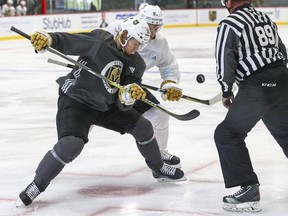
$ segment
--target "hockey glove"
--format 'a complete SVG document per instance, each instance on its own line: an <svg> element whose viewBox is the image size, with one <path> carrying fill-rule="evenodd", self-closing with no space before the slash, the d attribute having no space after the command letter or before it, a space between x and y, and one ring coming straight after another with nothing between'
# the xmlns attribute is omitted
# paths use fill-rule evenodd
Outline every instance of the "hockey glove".
<svg viewBox="0 0 288 216"><path fill-rule="evenodd" d="M168 100L171 101L178 101L182 96L182 89L177 85L175 81L169 80L164 80L161 84L160 88L164 91L161 96L164 101Z"/></svg>
<svg viewBox="0 0 288 216"><path fill-rule="evenodd" d="M47 33L43 31L37 31L32 35L30 40L32 45L38 53L44 52L47 50L45 50L47 46L51 46L52 42L52 40L51 36Z"/></svg>
<svg viewBox="0 0 288 216"><path fill-rule="evenodd" d="M124 87L125 90L119 90L118 94L120 102L125 105L128 106L130 106L134 104L136 100L142 100L146 98L146 93L138 84L134 83L133 84L129 84L125 86ZM128 90L130 92L127 92ZM125 91L126 89L127 91Z"/></svg>

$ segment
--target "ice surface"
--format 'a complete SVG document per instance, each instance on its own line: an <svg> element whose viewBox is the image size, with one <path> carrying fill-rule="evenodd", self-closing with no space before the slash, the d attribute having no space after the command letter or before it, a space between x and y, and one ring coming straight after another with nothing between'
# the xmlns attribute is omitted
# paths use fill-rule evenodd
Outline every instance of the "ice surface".
<svg viewBox="0 0 288 216"><path fill-rule="evenodd" d="M185 122L176 120L171 118L168 151L181 157L182 165L188 180L180 183L159 183L152 176L130 135L123 135L97 127L92 130L89 137L90 141L85 147L81 155L65 167L61 174L56 177L44 193L37 197L31 206L15 209L14 205L19 193L32 181L36 167L43 156L57 142L55 120L57 97L57 85L55 81L58 77L69 72L69 69L47 63L47 58L60 59L49 53L41 55L35 54L28 40L0 41L0 144L0 216L25 215L49 216L54 215L85 216L107 215L130 216L154 215L192 216L239 215L235 213L228 213L222 210L222 196L235 192L239 188L225 189L213 137L214 129L224 118L226 110L221 103L210 106L203 105L184 100L177 102L162 102L166 108L177 113L185 113L195 108L200 110L201 114L197 119ZM178 59L182 76L181 83L184 94L205 99L211 98L220 92L215 73L214 46L216 27L206 28L189 28L163 29L162 34L166 35L173 52ZM278 145L260 121L246 139L255 170L261 182L261 203L263 210L259 215L287 216L288 186L287 160ZM157 68L153 68L144 75L144 83L159 86L161 81ZM287 37L288 27L279 26L283 41L288 45ZM204 74L207 80L202 84L196 83L196 76L200 73ZM154 93L159 97L159 93Z"/></svg>

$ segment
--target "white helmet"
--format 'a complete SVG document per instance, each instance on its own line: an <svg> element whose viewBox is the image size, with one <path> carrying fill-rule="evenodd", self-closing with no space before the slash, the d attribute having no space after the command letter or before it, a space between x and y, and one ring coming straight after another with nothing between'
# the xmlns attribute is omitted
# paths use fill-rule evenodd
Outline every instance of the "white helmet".
<svg viewBox="0 0 288 216"><path fill-rule="evenodd" d="M155 5L150 5L146 3L142 3L139 7L139 12L140 10L139 16L143 18L148 24L159 25L163 25L163 14L159 6Z"/></svg>
<svg viewBox="0 0 288 216"><path fill-rule="evenodd" d="M150 39L150 29L148 25L145 21L145 20L139 17L130 17L125 20L124 21L121 26L121 32L125 31L125 30L127 31L127 35L126 37L127 41L132 38L134 38L142 45L144 45L148 43Z"/></svg>

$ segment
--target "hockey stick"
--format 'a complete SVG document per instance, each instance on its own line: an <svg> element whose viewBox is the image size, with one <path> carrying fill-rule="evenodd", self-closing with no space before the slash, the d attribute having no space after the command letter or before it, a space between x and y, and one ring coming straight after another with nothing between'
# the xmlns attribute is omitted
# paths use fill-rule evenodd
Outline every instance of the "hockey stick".
<svg viewBox="0 0 288 216"><path fill-rule="evenodd" d="M56 60L48 58L47 62L50 63L66 67L67 67L72 69L76 66L71 64L66 63Z"/></svg>
<svg viewBox="0 0 288 216"><path fill-rule="evenodd" d="M95 72L85 65L80 63L75 60L56 50L50 47L47 47L46 50L61 57L70 62L74 64L80 68L82 68L88 72L104 80L110 84L111 85L121 90L128 92L125 88L117 83L110 80L106 77L102 75ZM156 104L151 101L147 99L143 99L142 101L147 104L171 116L179 120L188 121L186 120L191 120L199 116L200 112L199 111L194 109L187 113L182 115L176 114L171 112L158 104ZM17 29L13 26L9 29L20 35L30 40L30 36L18 29Z"/></svg>
<svg viewBox="0 0 288 216"><path fill-rule="evenodd" d="M222 93L217 94L217 95L210 99L205 100L189 96L185 95L181 95L183 96L180 98L185 99L194 102L195 102L207 105L212 105L220 101L221 101L222 97ZM74 65L70 64L55 60L49 58L48 61L48 63L51 63L66 67L70 68L74 68ZM141 85L146 88L152 90L160 92L164 92L163 90L154 86L152 86L145 84L142 83Z"/></svg>
<svg viewBox="0 0 288 216"><path fill-rule="evenodd" d="M220 101L221 101L222 97L222 93L220 93L218 94L212 98L210 99L205 100L189 96L185 95L181 95L183 96L180 98L195 102L207 105L212 105ZM149 89L160 92L164 92L165 91L161 89L154 86L151 86L146 84L142 84L142 86L148 89Z"/></svg>

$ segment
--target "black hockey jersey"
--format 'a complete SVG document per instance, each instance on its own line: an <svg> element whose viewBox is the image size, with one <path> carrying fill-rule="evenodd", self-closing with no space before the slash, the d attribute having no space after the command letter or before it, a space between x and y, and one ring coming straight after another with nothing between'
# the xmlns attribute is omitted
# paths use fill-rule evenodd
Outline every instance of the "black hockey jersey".
<svg viewBox="0 0 288 216"><path fill-rule="evenodd" d="M132 83L141 83L141 78L145 69L145 63L138 53L129 56L117 49L116 43L111 34L106 31L99 29L97 29L88 33L68 34L70 33L52 33L50 34L53 40L52 47L66 55L72 55L79 56L78 61L90 68L93 71L100 74L121 85L126 85ZM60 86L61 91L70 97L96 110L103 111L107 111L113 103L116 103L118 94L118 89L107 82L101 79L81 68L75 68L70 73L65 76L58 78L57 82Z"/></svg>

